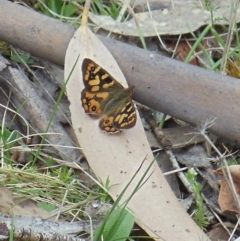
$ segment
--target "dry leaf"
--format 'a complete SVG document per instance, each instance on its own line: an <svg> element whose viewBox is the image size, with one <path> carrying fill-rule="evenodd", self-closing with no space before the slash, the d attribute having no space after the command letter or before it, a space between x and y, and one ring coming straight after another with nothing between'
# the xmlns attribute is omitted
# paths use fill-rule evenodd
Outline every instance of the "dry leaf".
<svg viewBox="0 0 240 241"><path fill-rule="evenodd" d="M48 218L50 214L50 213L44 210L39 208L34 201L30 200L21 201L17 200L16 201L13 197L12 191L6 187L2 185L0 185L0 201L1 199L0 206L0 213L4 214L13 215L21 215L36 216L44 218Z"/></svg>
<svg viewBox="0 0 240 241"><path fill-rule="evenodd" d="M226 211L230 211L239 213L239 208L237 203L228 184L229 182L226 180L224 175L223 174L221 169L218 169L214 172L216 173L220 175L221 175L221 186L218 200L220 207L223 212ZM238 196L238 200L239 200L240 190L240 165L233 165L228 167L231 174L234 186Z"/></svg>
<svg viewBox="0 0 240 241"><path fill-rule="evenodd" d="M190 168L192 166L200 168L210 168L211 166L207 155L205 150L204 149L201 145L190 146L187 150L185 149L181 149L174 152L178 161L179 162L184 165Z"/></svg>
<svg viewBox="0 0 240 241"><path fill-rule="evenodd" d="M146 138L139 116L136 126L133 128L114 135L108 135L100 130L98 126L99 120L89 117L84 111L81 104L81 92L84 87L81 66L84 58L90 58L99 64L120 82L123 86L127 86L125 79L115 60L104 45L100 41L87 27L81 26L74 35L67 49L65 61L65 80L70 79L66 87L69 100L71 104L70 108L73 126L79 143L92 169L99 178L105 183L108 177L112 186L109 192L114 199L117 198L139 167L142 161L145 160L135 180L129 188L122 199L122 203L128 198L150 164L154 158ZM128 206L132 211L136 217L137 223L153 237L160 237L166 240L196 240L200 237L207 239L199 228L188 215L177 200L167 183L157 164L155 162L150 172L152 175L132 199ZM78 63L73 70L76 61ZM70 76L72 69L73 73Z"/></svg>
<svg viewBox="0 0 240 241"><path fill-rule="evenodd" d="M176 43L173 43L167 44L167 48L172 50L172 52L175 48L175 53L176 59L177 59L183 62L187 59L186 58L190 51L192 46L190 45L190 41L188 44L186 41L182 41L178 43L176 50L175 47ZM195 57L188 62L193 65L200 66L199 61L197 57Z"/></svg>
<svg viewBox="0 0 240 241"><path fill-rule="evenodd" d="M150 15L149 12L136 13L133 18L128 21L122 22L118 22L108 16L99 16L92 13L89 14L91 21L95 23L97 26L114 33L131 36L139 36L135 22L136 21L138 22L143 36L146 37L156 36L157 34L162 35L176 35L188 33L196 30L202 26L212 23L211 16L211 11L203 8L199 5L199 1L184 2L178 1L180 2L174 2L174 7L162 9L151 11ZM215 0L210 2L214 9L212 10L214 19L217 19L216 24L221 25L226 25L226 21L225 17L230 15L231 5L230 1ZM240 14L236 14L236 22L240 22Z"/></svg>
<svg viewBox="0 0 240 241"><path fill-rule="evenodd" d="M219 223L219 224L214 225L210 231L208 232L208 236L210 237L212 241L227 241L229 240L229 236L230 236L227 231L226 231L222 225L222 224Z"/></svg>
<svg viewBox="0 0 240 241"><path fill-rule="evenodd" d="M24 110L26 110L30 120L30 124L41 133L45 133L47 129L49 134L44 139L54 146L54 152L56 149L63 160L71 162L76 160L80 155L79 151L73 148L68 148L73 146L71 141L65 130L57 118L57 117L52 120L49 126L49 121L51 120L51 116L53 109L48 106L38 94L35 88L33 88L33 84L29 80L22 70L16 69L17 68L8 67L9 72L11 77L9 81L12 86L17 86L17 88L11 88L11 89L15 96L21 104L24 103Z"/></svg>

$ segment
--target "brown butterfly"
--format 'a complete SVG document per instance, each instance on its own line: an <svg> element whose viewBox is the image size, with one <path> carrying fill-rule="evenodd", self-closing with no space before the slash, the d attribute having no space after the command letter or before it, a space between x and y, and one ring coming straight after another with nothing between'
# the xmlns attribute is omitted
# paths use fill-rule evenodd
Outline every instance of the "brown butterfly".
<svg viewBox="0 0 240 241"><path fill-rule="evenodd" d="M99 124L100 129L108 133L116 133L124 129L128 129L134 127L137 119L135 107L131 98L132 94L132 89L125 88L116 80L104 69L93 61L91 59L85 58L83 61L82 66L83 80L85 87L81 93L81 97L82 105L86 113L93 115L96 115L101 117Z"/></svg>

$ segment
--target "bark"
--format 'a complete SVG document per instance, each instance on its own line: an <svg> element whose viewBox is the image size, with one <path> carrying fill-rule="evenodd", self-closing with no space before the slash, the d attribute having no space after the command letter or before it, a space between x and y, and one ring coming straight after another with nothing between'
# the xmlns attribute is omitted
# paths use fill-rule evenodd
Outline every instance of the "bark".
<svg viewBox="0 0 240 241"><path fill-rule="evenodd" d="M86 221L76 222L54 222L43 219L39 217L17 216L12 217L0 215L0 232L1 236L0 240L5 241L10 240L11 235L13 236L13 240L17 241L30 240L53 241L59 240L66 241L86 241L90 239L83 239L75 237L81 232L90 232L92 227L95 229L99 222L90 223Z"/></svg>

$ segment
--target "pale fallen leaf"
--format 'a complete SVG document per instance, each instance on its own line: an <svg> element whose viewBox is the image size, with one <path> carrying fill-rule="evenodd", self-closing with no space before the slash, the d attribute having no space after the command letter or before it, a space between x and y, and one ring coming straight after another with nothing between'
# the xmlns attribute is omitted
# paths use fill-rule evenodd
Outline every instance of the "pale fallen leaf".
<svg viewBox="0 0 240 241"><path fill-rule="evenodd" d="M154 158L146 138L139 116L135 127L115 135L108 135L100 130L98 126L99 120L91 118L84 112L81 102L81 92L84 87L83 83L81 66L84 58L90 58L99 64L120 82L124 86L128 86L125 79L115 60L107 49L93 33L86 26L81 26L76 32L70 42L66 53L65 64L65 81L71 75L70 79L66 87L68 97L71 104L70 108L73 127L79 143L92 169L99 178L105 183L108 177L112 186L110 189L110 193L114 200L117 198L139 167L142 161L146 159L136 178L123 197L122 203L128 198L150 164ZM185 211L174 195L156 163L155 163L150 171L152 175L131 200L128 206L135 216L138 224L152 236L157 239L161 238L164 240L198 240L200 236L205 240L209 240L200 229L193 221ZM77 65L73 68L77 60Z"/></svg>
<svg viewBox="0 0 240 241"><path fill-rule="evenodd" d="M139 23L143 37L147 37L156 36L157 34L162 35L176 35L188 33L196 30L202 26L212 23L211 15L211 11L206 10L201 8L198 1L174 1L174 7L156 10L151 11L151 15L149 12L136 13L133 18L127 21L123 22L118 22L109 16L101 16L90 13L89 16L92 22L96 24L97 26L114 33L131 36L139 36L135 22L136 21ZM231 5L231 1L214 0L210 2L214 9L212 11L213 15L213 19L217 19L215 23L218 25L226 25L226 17L230 16ZM236 14L236 22L240 22L240 14Z"/></svg>

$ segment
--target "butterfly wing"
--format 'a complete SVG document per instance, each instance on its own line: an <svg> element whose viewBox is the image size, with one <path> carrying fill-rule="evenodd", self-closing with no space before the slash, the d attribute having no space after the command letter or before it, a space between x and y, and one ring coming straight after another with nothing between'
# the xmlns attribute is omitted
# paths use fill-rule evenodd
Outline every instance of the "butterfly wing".
<svg viewBox="0 0 240 241"><path fill-rule="evenodd" d="M96 115L102 115L104 111L104 106L108 99L109 95L109 93L107 92L91 92L86 89L83 89L81 93L81 95L82 105L86 113Z"/></svg>
<svg viewBox="0 0 240 241"><path fill-rule="evenodd" d="M124 90L123 86L119 83L105 70L91 60L87 58L83 60L82 67L83 81L86 88L82 90L81 95L82 105L86 113L91 114L102 115L104 111L106 105L113 96L114 90Z"/></svg>
<svg viewBox="0 0 240 241"><path fill-rule="evenodd" d="M99 128L108 133L115 133L119 132L123 129L128 129L134 127L136 123L137 118L136 114L136 110L134 104L131 99L132 98L128 98L126 103L123 105L119 106L119 108L113 112L107 112L107 114L102 117L99 123Z"/></svg>
<svg viewBox="0 0 240 241"><path fill-rule="evenodd" d="M108 133L116 133L124 129L128 129L132 127L136 124L136 111L133 103L131 97L132 93L132 89L126 89L117 81L105 70L100 66L94 62L90 59L87 58L83 60L82 67L83 81L86 88L82 90L81 95L82 105L86 113L91 114L102 116L99 123L99 128Z"/></svg>
<svg viewBox="0 0 240 241"><path fill-rule="evenodd" d="M115 89L119 90L120 89L124 89L124 87L110 75L107 71L97 64L90 59L86 58L83 61L82 65L83 81L86 89L91 92L99 92L112 91Z"/></svg>

